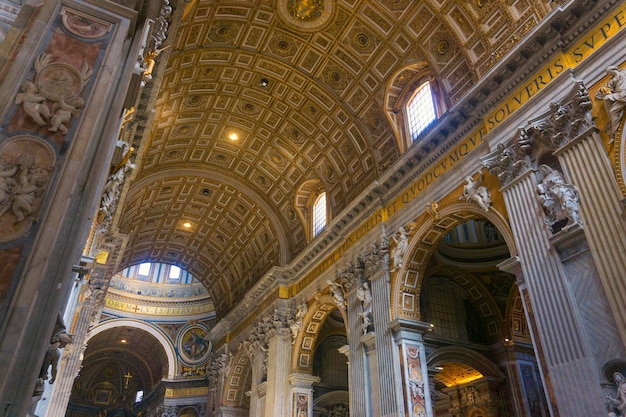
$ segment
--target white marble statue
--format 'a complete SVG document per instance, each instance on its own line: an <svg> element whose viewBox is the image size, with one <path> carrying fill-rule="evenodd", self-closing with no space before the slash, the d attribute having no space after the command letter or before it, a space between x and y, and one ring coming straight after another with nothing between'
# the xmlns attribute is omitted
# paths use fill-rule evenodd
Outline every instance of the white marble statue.
<svg viewBox="0 0 626 417"><path fill-rule="evenodd" d="M614 410L609 413L609 417L613 416L616 417L626 417L626 378L620 372L616 372L612 375L617 387L616 397L607 396L606 398L610 401L610 407Z"/></svg>
<svg viewBox="0 0 626 417"><path fill-rule="evenodd" d="M476 182L472 176L467 176L465 180L466 184L463 189L463 193L460 199L464 199L468 202L472 202L478 205L481 209L485 211L489 211L491 204L491 198L490 193L487 187L481 185L483 180L482 174L483 173L479 172L480 179Z"/></svg>
<svg viewBox="0 0 626 417"><path fill-rule="evenodd" d="M545 221L549 228L561 221L568 220L567 225L561 229L566 231L573 225L580 222L578 211L578 192L575 186L570 184L566 184L561 174L557 171L544 164L539 167L539 171L543 174L543 179L537 186L537 191L546 215Z"/></svg>
<svg viewBox="0 0 626 417"><path fill-rule="evenodd" d="M405 227L401 226L396 233L390 237L395 241L396 245L392 252L392 260L391 271L399 270L402 266L403 258L408 248L409 231Z"/></svg>
<svg viewBox="0 0 626 417"><path fill-rule="evenodd" d="M616 66L610 65L605 71L613 77L607 83L600 88L596 94L596 98L603 100L605 110L609 119L606 126L606 130L612 141L616 132L620 125L626 105L626 70L623 70Z"/></svg>
<svg viewBox="0 0 626 417"><path fill-rule="evenodd" d="M331 295L333 296L338 307L342 309L342 310L345 309L345 299L343 293L343 289L341 285L331 280L327 280L328 285L329 283Z"/></svg>

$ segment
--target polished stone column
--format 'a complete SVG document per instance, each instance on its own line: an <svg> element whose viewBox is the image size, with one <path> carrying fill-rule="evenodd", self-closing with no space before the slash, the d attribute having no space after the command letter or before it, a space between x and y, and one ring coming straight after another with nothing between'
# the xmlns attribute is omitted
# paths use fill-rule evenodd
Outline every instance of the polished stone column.
<svg viewBox="0 0 626 417"><path fill-rule="evenodd" d="M294 373L289 376L289 380L291 387L291 417L313 417L313 384L319 382L321 378L308 374Z"/></svg>
<svg viewBox="0 0 626 417"><path fill-rule="evenodd" d="M541 347L545 375L544 380L548 395L552 397L552 415L575 416L582 417L602 414L601 394L598 381L590 376L597 375L592 358L586 346L580 315L564 274L563 266L555 250L551 247L549 232L543 220L543 210L538 200L536 189L537 181L534 171L527 170L501 189L510 218L511 225L515 239L518 244L519 257L528 292L529 305L525 305L526 311L532 311L535 325L539 343Z"/></svg>
<svg viewBox="0 0 626 417"><path fill-rule="evenodd" d="M425 348L423 340L424 333L432 330L432 325L428 323L412 321L401 319L396 319L388 324L395 337L395 342L402 354L396 354L392 364L399 364L398 368L402 368L402 388L398 390L403 396L403 401L406 407L405 416L414 417L423 415L430 417L434 416L430 390Z"/></svg>
<svg viewBox="0 0 626 417"><path fill-rule="evenodd" d="M289 416L289 411L288 407L289 401L289 388L288 379L290 372L292 345L291 343L292 339L290 329L286 327L276 329L275 334L270 336L268 346L267 379L267 390L265 408L265 416Z"/></svg>
<svg viewBox="0 0 626 417"><path fill-rule="evenodd" d="M626 346L626 281L623 276L626 269L626 220L623 215L622 196L596 127L592 127L576 137L555 151L568 182L575 184L579 191L580 205L580 215L582 219L584 232L605 293L623 343Z"/></svg>

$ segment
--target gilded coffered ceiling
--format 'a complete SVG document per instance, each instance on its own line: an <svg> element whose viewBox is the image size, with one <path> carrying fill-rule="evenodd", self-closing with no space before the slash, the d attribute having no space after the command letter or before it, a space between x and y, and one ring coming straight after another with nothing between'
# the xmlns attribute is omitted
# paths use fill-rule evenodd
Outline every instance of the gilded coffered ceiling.
<svg viewBox="0 0 626 417"><path fill-rule="evenodd" d="M219 317L274 265L286 265L307 246L301 198L313 184L321 184L328 194L331 217L341 212L363 189L377 179L403 152L396 122L397 102L410 88L420 70L428 67L441 85L448 107L464 95L514 44L548 14L551 6L547 2L526 0L476 0L472 1L426 0L306 0L206 1L179 2L164 46L170 45L159 64L159 88L151 123L144 135L133 179L124 203L118 230L130 237L122 262L124 266L148 260L175 263L187 269L209 288ZM230 134L237 134L239 140L230 140Z"/></svg>

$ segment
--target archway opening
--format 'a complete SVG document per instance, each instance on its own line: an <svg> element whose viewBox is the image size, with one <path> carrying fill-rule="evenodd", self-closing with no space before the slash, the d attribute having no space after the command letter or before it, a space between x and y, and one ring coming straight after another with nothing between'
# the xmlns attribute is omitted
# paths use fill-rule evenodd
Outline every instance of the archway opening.
<svg viewBox="0 0 626 417"><path fill-rule="evenodd" d="M485 417L508 415L540 417L549 415L539 373L535 352L528 328L522 300L513 275L500 270L498 265L511 257L506 242L497 227L487 219L475 217L449 227L421 268L423 278L420 288L420 310L422 319L434 325L433 330L424 337L430 371L434 413L436 417L468 416Z"/></svg>
<svg viewBox="0 0 626 417"><path fill-rule="evenodd" d="M98 333L89 340L81 369L73 384L72 391L66 414L67 417L132 415L156 406L163 399L162 380L168 373L168 359L165 351L157 339L147 331L127 326L118 326Z"/></svg>
<svg viewBox="0 0 626 417"><path fill-rule="evenodd" d="M348 371L348 359L342 348L346 348L348 344L345 324L342 314L336 309L329 314L321 327L313 361L313 375L319 377L320 381L314 385L313 397L314 411L314 416L325 417L336 415L345 415L337 413L344 412L348 415L349 405Z"/></svg>

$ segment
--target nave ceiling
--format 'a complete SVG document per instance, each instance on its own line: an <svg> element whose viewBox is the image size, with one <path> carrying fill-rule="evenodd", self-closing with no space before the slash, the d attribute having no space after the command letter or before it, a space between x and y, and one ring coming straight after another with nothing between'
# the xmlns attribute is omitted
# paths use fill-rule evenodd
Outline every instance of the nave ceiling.
<svg viewBox="0 0 626 417"><path fill-rule="evenodd" d="M447 107L451 107L554 7L555 3L526 0L424 1L402 0L318 0L312 1L266 0L258 1L179 1L176 6L150 88L153 98L143 98L147 108L138 110L149 120L137 146L136 170L120 207L119 231L129 237L121 267L147 261L174 263L186 269L206 285L213 298L218 316L224 315L270 268L289 264L308 244L304 215L307 197L321 186L327 193L331 221L404 153L399 105L415 86L426 67L437 80ZM236 132L238 140L228 138Z"/></svg>

